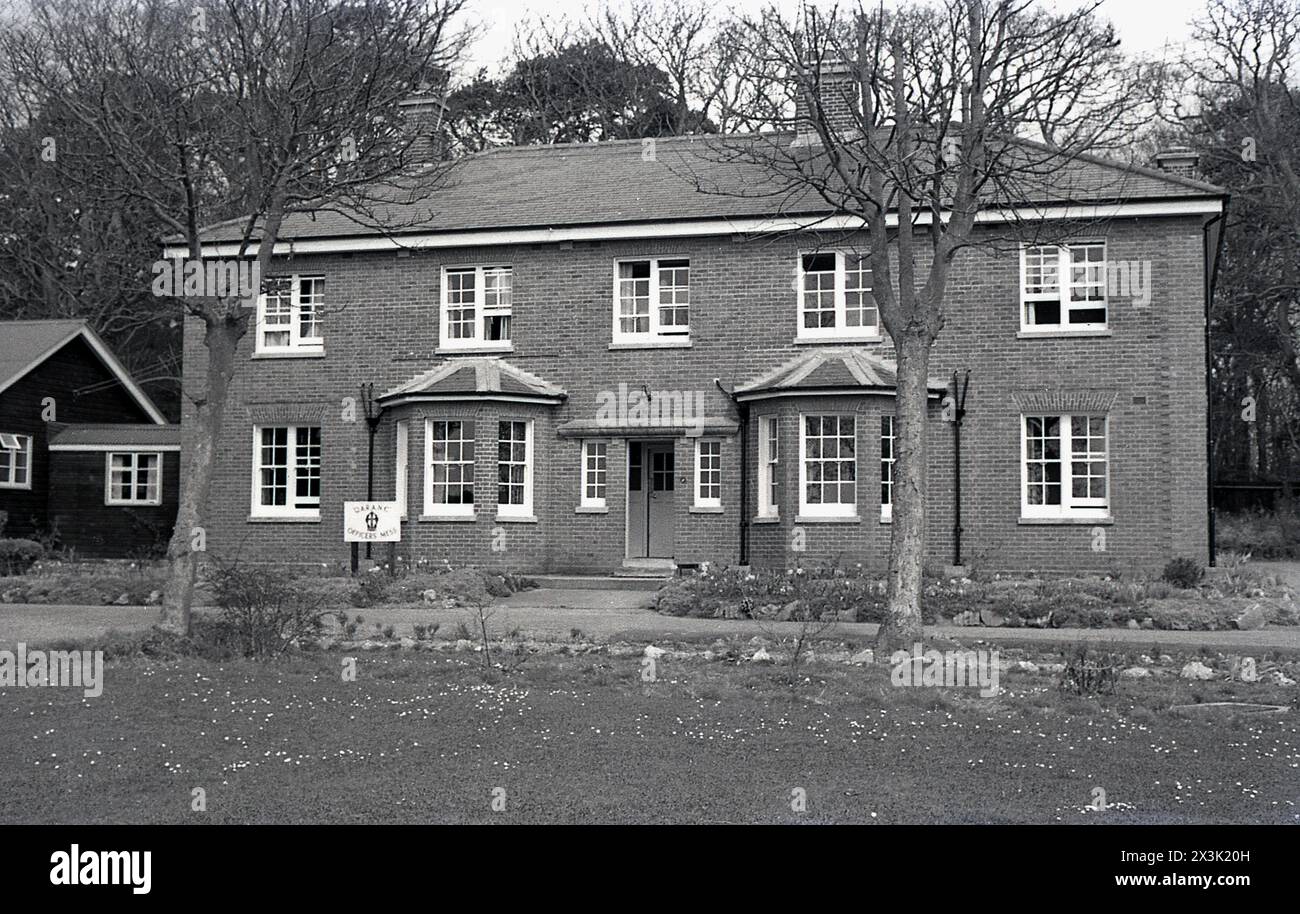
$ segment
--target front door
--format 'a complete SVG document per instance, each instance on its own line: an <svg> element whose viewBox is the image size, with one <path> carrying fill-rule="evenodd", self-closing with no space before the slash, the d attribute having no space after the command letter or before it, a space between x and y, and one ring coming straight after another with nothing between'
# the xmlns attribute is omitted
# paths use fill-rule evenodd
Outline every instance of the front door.
<svg viewBox="0 0 1300 914"><path fill-rule="evenodd" d="M674 517L673 506L675 483L674 447L672 442L643 442L631 441L628 447L628 545L627 554L629 558L671 558L674 553Z"/></svg>

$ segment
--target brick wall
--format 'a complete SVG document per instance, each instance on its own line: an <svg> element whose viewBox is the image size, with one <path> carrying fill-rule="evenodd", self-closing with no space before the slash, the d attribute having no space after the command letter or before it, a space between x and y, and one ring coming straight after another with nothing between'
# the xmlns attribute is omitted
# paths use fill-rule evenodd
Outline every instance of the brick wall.
<svg viewBox="0 0 1300 914"><path fill-rule="evenodd" d="M493 504L481 504L474 523L420 521L424 419L455 412L430 403L385 416L377 436L376 496L392 496L392 421L411 418L409 502L402 552L413 561L474 561L533 569L608 569L624 557L626 448L621 438L609 442L609 512L577 515L580 443L555 435L560 422L595 418L600 392L628 386L702 392L707 414L736 417L735 408L713 383L741 384L810 349L796 342L796 251L817 245L814 238L714 238L458 249L416 253L296 256L285 269L326 275L325 356L317 359L253 359L251 332L241 347L208 525L210 547L343 565L348 549L341 541L341 502L366 497L366 424L345 419L345 400L370 381L382 392L444 361L437 350L440 270L446 265L507 264L514 266L513 347L506 360L567 389L568 400L556 408L503 404L477 405L480 463L476 479L479 502L495 497L495 421L504 416L536 421L536 524L496 524ZM1105 230L1109 259L1152 262L1153 295L1148 305L1112 298L1109 336L1020 339L1018 254L973 247L957 255L949 288L946 326L935 348L932 374L973 371L963 437L965 558L991 568L1056 571L1158 566L1174 554L1206 558L1202 245L1199 220L1184 217L1114 221ZM1051 396L1087 393L1109 401L1113 523L1105 525L1105 551L1094 551L1096 523L1040 525L1020 524L1020 401L1045 391ZM249 523L252 414L279 403L320 407L324 456L321 520L316 523ZM610 349L614 259L655 255L691 258L691 349ZM860 421L859 525L808 524L804 561L882 561L889 530L878 518L878 414L893 407L892 397L872 397L851 404ZM692 514L693 441L677 440L676 544L678 561L735 562L739 556L739 450L734 436L723 447L725 487L722 514ZM952 560L952 431L934 409L929 437L929 548L934 562ZM775 565L792 561L788 503L780 524L751 527L752 559ZM206 359L199 326L186 326L186 389L201 381ZM797 414L825 404L776 403L784 417L782 452L789 459L797 446ZM749 427L751 477L756 465L756 418ZM506 549L492 551L492 530L504 528ZM787 499L795 494L795 475L784 483ZM751 478L748 512L756 510ZM889 357L887 342L872 350Z"/></svg>

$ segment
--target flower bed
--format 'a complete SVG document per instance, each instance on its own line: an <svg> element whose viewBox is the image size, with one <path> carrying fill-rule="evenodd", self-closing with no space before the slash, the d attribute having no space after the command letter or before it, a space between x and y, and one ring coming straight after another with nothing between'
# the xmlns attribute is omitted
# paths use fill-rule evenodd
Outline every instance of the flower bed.
<svg viewBox="0 0 1300 914"><path fill-rule="evenodd" d="M1236 561L1210 582L1182 590L1162 581L1117 579L1110 577L1043 579L995 576L989 580L926 578L922 608L924 624L989 625L1015 627L1123 627L1172 630L1218 630L1267 624L1300 625L1300 605L1287 586ZM886 588L884 578L859 569L825 568L773 570L718 569L684 577L663 588L656 597L657 612L677 616L785 621L804 617L878 623L883 619Z"/></svg>

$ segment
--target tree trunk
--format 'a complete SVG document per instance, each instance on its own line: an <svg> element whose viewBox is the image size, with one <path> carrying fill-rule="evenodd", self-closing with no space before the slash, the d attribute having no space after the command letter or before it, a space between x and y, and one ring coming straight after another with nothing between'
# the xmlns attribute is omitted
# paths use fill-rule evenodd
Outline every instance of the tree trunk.
<svg viewBox="0 0 1300 914"><path fill-rule="evenodd" d="M927 380L932 341L922 330L901 334L894 339L897 362L897 391L895 421L895 458L892 497L891 539L886 612L876 640L876 647L884 652L909 647L922 640L921 604L925 550L925 505Z"/></svg>
<svg viewBox="0 0 1300 914"><path fill-rule="evenodd" d="M189 633L193 598L201 552L206 550L206 532L202 526L213 478L215 450L220 437L229 384L233 373L236 347L245 330L246 320L238 314L206 319L205 340L208 357L205 391L192 395L196 407L190 421L190 451L184 464L177 518L168 549L168 576L158 627L181 636Z"/></svg>

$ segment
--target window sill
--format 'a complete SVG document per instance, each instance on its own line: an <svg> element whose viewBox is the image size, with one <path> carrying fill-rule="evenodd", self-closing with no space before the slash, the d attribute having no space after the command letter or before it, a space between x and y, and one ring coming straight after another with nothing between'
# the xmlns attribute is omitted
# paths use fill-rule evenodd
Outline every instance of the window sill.
<svg viewBox="0 0 1300 914"><path fill-rule="evenodd" d="M850 335L818 337L810 337L798 336L792 341L794 345L835 345L869 343L882 343L885 339L882 334L872 334L860 335Z"/></svg>
<svg viewBox="0 0 1300 914"><path fill-rule="evenodd" d="M433 351L438 355L473 355L496 354L512 354L515 350L512 344L496 344L498 345L454 346L440 346Z"/></svg>
<svg viewBox="0 0 1300 914"><path fill-rule="evenodd" d="M418 518L418 522L475 522L477 518L477 514L471 513L469 514L421 514Z"/></svg>
<svg viewBox="0 0 1300 914"><path fill-rule="evenodd" d="M324 358L326 354L323 349L305 350L267 351L255 351L250 357L255 360L290 359L317 359Z"/></svg>
<svg viewBox="0 0 1300 914"><path fill-rule="evenodd" d="M160 507L162 503L160 499L157 501L105 501L104 505L108 507Z"/></svg>
<svg viewBox="0 0 1300 914"><path fill-rule="evenodd" d="M688 509L688 513L693 514L708 514L719 515L724 513L724 506L705 506L691 505Z"/></svg>
<svg viewBox="0 0 1300 914"><path fill-rule="evenodd" d="M1055 525L1078 526L1104 526L1113 525L1114 521L1112 515L1093 517L1076 517L1072 516L1050 517L1029 517L1021 516L1017 522L1021 525Z"/></svg>
<svg viewBox="0 0 1300 914"><path fill-rule="evenodd" d="M1017 339L1060 338L1112 337L1114 332L1110 329L1078 329L1022 330L1017 333Z"/></svg>
<svg viewBox="0 0 1300 914"><path fill-rule="evenodd" d="M801 515L795 516L795 523L803 525L822 524L861 524L861 517L855 514L851 515Z"/></svg>
<svg viewBox="0 0 1300 914"><path fill-rule="evenodd" d="M32 485L28 484L24 485L20 484L0 483L0 490L17 491L32 491Z"/></svg>
<svg viewBox="0 0 1300 914"><path fill-rule="evenodd" d="M758 525L772 525L780 523L780 517L775 515L760 515L755 517L751 520L751 524Z"/></svg>
<svg viewBox="0 0 1300 914"><path fill-rule="evenodd" d="M494 516L497 523L523 523L534 524L539 523L539 519L533 515L523 515L501 514L499 513Z"/></svg>
<svg viewBox="0 0 1300 914"><path fill-rule="evenodd" d="M608 350L664 349L675 349L692 348L692 343L689 337L675 338L670 337L639 340L616 340L608 345Z"/></svg>
<svg viewBox="0 0 1300 914"><path fill-rule="evenodd" d="M609 514L609 506L584 505L580 505L575 508L574 514Z"/></svg>
<svg viewBox="0 0 1300 914"><path fill-rule="evenodd" d="M250 514L246 520L251 523L320 523L320 515L316 514L288 515L260 515Z"/></svg>

